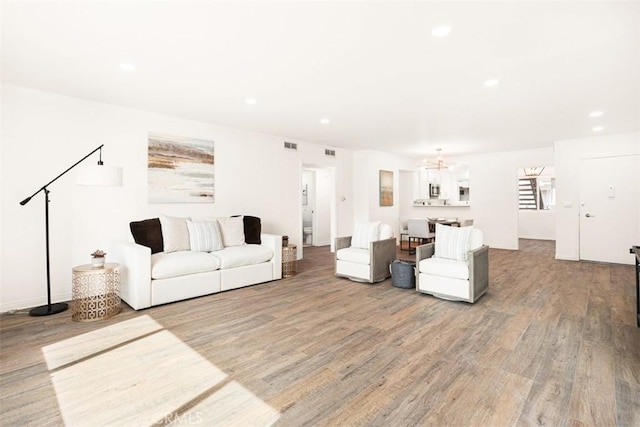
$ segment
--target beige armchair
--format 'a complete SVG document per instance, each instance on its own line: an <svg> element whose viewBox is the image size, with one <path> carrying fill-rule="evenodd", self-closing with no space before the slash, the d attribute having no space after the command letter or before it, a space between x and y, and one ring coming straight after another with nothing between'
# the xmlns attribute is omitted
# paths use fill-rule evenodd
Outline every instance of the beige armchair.
<svg viewBox="0 0 640 427"><path fill-rule="evenodd" d="M483 244L483 236L481 231L470 227L461 228L436 225L436 242L420 246L416 250L416 291L421 292L445 299L456 300L474 303L488 290L489 247ZM451 248L458 244L459 248L455 254L449 253L439 254L437 248L438 244ZM447 227L446 234L459 234L451 238L440 234L440 227ZM461 250L464 237L459 237L465 232L468 236L465 249Z"/></svg>
<svg viewBox="0 0 640 427"><path fill-rule="evenodd" d="M396 241L390 226L385 224L380 224L377 232L373 231L375 223L367 223L369 228L363 237L362 228L357 225L353 236L339 237L335 239L335 276L344 277L356 281L372 283L384 280L390 276L390 264L396 257Z"/></svg>

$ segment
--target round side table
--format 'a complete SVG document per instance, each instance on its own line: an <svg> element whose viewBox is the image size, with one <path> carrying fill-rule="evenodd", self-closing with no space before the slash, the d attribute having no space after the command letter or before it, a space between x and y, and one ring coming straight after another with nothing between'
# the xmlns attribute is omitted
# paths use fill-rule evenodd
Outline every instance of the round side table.
<svg viewBox="0 0 640 427"><path fill-rule="evenodd" d="M121 309L121 300L119 295L120 281L120 265L116 263L107 263L102 267L95 268L90 264L73 267L72 272L72 299L71 304L72 320L82 322L106 319L119 313Z"/></svg>
<svg viewBox="0 0 640 427"><path fill-rule="evenodd" d="M297 272L297 244L288 244L287 246L283 246L282 251L282 277L289 277L294 276Z"/></svg>

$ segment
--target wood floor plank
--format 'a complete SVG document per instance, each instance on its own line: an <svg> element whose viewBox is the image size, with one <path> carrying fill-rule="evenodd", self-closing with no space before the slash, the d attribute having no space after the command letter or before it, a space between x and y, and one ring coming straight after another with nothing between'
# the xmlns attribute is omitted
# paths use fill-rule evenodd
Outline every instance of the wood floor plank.
<svg viewBox="0 0 640 427"><path fill-rule="evenodd" d="M640 385L636 383L632 383L622 380L616 380L616 397L617 421L619 426L636 426L640 425Z"/></svg>
<svg viewBox="0 0 640 427"><path fill-rule="evenodd" d="M640 360L640 328L633 326L629 326L625 324L614 328L615 364L615 375L616 379L624 380L631 384L640 384L640 363L637 362Z"/></svg>
<svg viewBox="0 0 640 427"><path fill-rule="evenodd" d="M616 425L617 420L615 396L614 358L612 348L584 340L581 344L580 354L578 359L569 408L569 417L591 425L603 426Z"/></svg>
<svg viewBox="0 0 640 427"><path fill-rule="evenodd" d="M468 361L448 361L440 358L433 361L426 357L423 364L416 367L414 374L406 379L405 385L388 405L382 408L370 424L378 426L394 425L405 426L420 425L424 417L431 413L443 399L445 393L467 369Z"/></svg>
<svg viewBox="0 0 640 427"><path fill-rule="evenodd" d="M520 421L528 425L564 425L568 424L566 409L569 405L573 387L573 380L580 348L583 323L580 319L563 315L549 340L545 343L544 366L538 371L520 417Z"/></svg>
<svg viewBox="0 0 640 427"><path fill-rule="evenodd" d="M635 326L635 274L632 266L554 260L555 245L548 241L520 240L520 251L490 249L489 292L474 304L447 301L410 290L393 287L391 278L376 284L357 283L333 275L333 254L325 247L304 247L305 259L298 261L298 274L290 278L134 312L126 306L116 317L92 323L72 323L69 312L45 318L28 317L26 311L0 315L0 425L61 425L64 419L52 381L54 374L63 377L69 364L74 364L75 341L91 346L83 334L94 332L108 335L100 351L77 349L81 360L100 354L107 361L112 347L127 355L116 364L102 364L125 375L129 358L152 359L140 345L132 357L125 344L110 347L109 329L146 316L228 377L199 398L173 409L172 415L203 421L203 425L229 425L235 421L260 425L293 426L500 426L527 425L590 426L640 426L640 329ZM49 346L60 351L64 360L71 360L54 369L48 369L43 350ZM153 394L155 385L142 379L140 385ZM151 395L141 395L134 404L142 406ZM398 252L398 258L408 259L406 252ZM170 393L169 383L162 390Z"/></svg>
<svg viewBox="0 0 640 427"><path fill-rule="evenodd" d="M470 425L477 424L479 419L484 419L489 413L489 408L485 405L481 405L483 393L495 386L494 381L493 371L474 364L468 364L455 379L444 391L438 405L422 418L420 425Z"/></svg>
<svg viewBox="0 0 640 427"><path fill-rule="evenodd" d="M507 373L501 374L497 373L495 377L495 384L493 389L484 392L484 397L480 404L489 409L483 419L478 417L479 425L488 426L508 426L515 425L527 400L533 381L516 374Z"/></svg>
<svg viewBox="0 0 640 427"><path fill-rule="evenodd" d="M505 362L504 369L527 378L534 379L544 362L542 355L544 354L544 341L547 335L552 333L552 325L545 323L531 323L522 336L519 343Z"/></svg>

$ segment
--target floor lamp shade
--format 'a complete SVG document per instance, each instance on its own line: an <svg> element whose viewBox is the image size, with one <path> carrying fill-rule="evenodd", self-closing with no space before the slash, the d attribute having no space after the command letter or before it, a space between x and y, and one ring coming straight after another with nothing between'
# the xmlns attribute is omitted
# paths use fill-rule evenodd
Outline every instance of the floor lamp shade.
<svg viewBox="0 0 640 427"><path fill-rule="evenodd" d="M122 167L99 165L84 165L79 167L77 174L77 184L85 186L122 186Z"/></svg>

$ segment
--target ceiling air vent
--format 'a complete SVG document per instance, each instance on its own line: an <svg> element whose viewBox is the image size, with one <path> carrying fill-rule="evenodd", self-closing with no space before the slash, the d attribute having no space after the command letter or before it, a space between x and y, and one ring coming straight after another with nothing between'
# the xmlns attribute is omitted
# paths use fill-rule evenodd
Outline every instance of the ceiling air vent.
<svg viewBox="0 0 640 427"><path fill-rule="evenodd" d="M284 143L284 148L286 149L297 150L297 143L285 142Z"/></svg>
<svg viewBox="0 0 640 427"><path fill-rule="evenodd" d="M325 149L325 155L335 157L336 153L335 155L335 150Z"/></svg>

